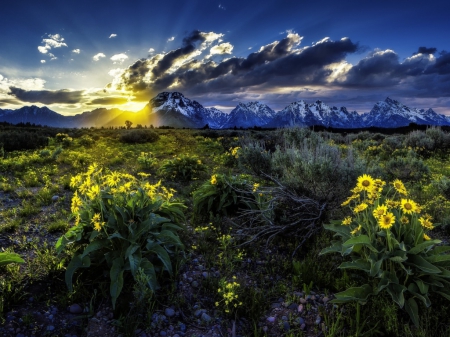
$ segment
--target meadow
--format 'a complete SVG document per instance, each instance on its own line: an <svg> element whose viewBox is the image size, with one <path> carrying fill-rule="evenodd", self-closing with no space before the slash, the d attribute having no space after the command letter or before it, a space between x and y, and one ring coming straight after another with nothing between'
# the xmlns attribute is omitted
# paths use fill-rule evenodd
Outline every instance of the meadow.
<svg viewBox="0 0 450 337"><path fill-rule="evenodd" d="M0 334L7 336L102 336L102 331L115 336L449 336L450 331L450 134L436 127L402 134L316 132L306 128L269 130L91 129L20 128L3 126L0 130L0 322ZM100 318L108 311L107 319Z"/></svg>

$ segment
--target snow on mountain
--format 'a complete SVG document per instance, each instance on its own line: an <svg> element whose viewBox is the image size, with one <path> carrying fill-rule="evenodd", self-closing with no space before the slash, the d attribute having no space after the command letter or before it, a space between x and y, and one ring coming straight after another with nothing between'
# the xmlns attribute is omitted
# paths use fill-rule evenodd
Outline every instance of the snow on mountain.
<svg viewBox="0 0 450 337"><path fill-rule="evenodd" d="M219 129L223 128L226 124L229 119L230 115L220 110L213 107L209 108L205 108L205 113L203 117L204 122L209 125L210 128Z"/></svg>
<svg viewBox="0 0 450 337"><path fill-rule="evenodd" d="M243 127L245 128L257 126L264 126L268 124L274 117L276 113L270 107L263 103L259 102L250 102L248 103L240 103L230 112L229 117L224 127Z"/></svg>
<svg viewBox="0 0 450 337"><path fill-rule="evenodd" d="M377 102L370 112L367 114L362 115L363 123L365 126L388 127L397 127L406 126L412 123L430 125L450 125L446 116L438 114L431 109L426 110L422 109L410 108L403 104L388 97L383 101Z"/></svg>

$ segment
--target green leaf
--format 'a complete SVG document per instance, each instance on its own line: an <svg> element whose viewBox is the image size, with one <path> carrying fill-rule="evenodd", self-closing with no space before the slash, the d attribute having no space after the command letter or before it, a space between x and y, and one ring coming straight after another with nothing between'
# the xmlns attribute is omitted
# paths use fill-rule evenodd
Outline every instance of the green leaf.
<svg viewBox="0 0 450 337"><path fill-rule="evenodd" d="M375 277L379 275L381 264L382 266L383 259L381 259L377 261L374 263L371 259L370 264L371 264L370 271L370 275L371 277Z"/></svg>
<svg viewBox="0 0 450 337"><path fill-rule="evenodd" d="M131 254L135 253L138 248L139 250L139 245L135 243L132 244L126 249L124 258L127 259L128 259Z"/></svg>
<svg viewBox="0 0 450 337"><path fill-rule="evenodd" d="M146 248L149 252L153 252L157 255L159 259L163 264L166 270L171 274L172 274L172 267L171 263L170 258L166 250L158 244L150 240L146 240L148 241Z"/></svg>
<svg viewBox="0 0 450 337"><path fill-rule="evenodd" d="M423 296L418 292L419 290L418 286L414 283L410 283L408 287L408 291L412 294L417 298L420 299L428 308L431 304L431 302L426 294Z"/></svg>
<svg viewBox="0 0 450 337"><path fill-rule="evenodd" d="M337 225L326 225L326 223L323 227L328 230L332 231L345 238L350 237L350 231L351 231L349 226Z"/></svg>
<svg viewBox="0 0 450 337"><path fill-rule="evenodd" d="M73 287L72 282L73 275L78 268L86 268L90 266L90 260L89 256L84 256L82 259L80 255L75 255L69 263L66 269L65 276L65 281L68 288L71 293L73 291Z"/></svg>
<svg viewBox="0 0 450 337"><path fill-rule="evenodd" d="M320 253L319 252L319 256L324 255L330 253L341 253L342 249L342 243L339 241L337 241L333 243L332 246L322 249Z"/></svg>
<svg viewBox="0 0 450 337"><path fill-rule="evenodd" d="M437 246L433 248L429 253L433 255L437 255L445 252L450 251L450 246Z"/></svg>
<svg viewBox="0 0 450 337"><path fill-rule="evenodd" d="M137 272L141 264L141 256L140 251L137 253L135 253L129 256L128 258L130 266L130 269L134 279L135 277Z"/></svg>
<svg viewBox="0 0 450 337"><path fill-rule="evenodd" d="M427 294L428 292L428 288L429 288L428 284L425 284L421 279L415 278L414 281L419 289L421 294Z"/></svg>
<svg viewBox="0 0 450 337"><path fill-rule="evenodd" d="M394 262L403 262L407 260L408 259L407 256L406 252L402 250L394 250L390 255L389 259Z"/></svg>
<svg viewBox="0 0 450 337"><path fill-rule="evenodd" d="M142 258L140 268L142 268L144 272L149 278L148 285L150 289L154 292L159 288L158 282L157 281L155 269L153 264L146 258Z"/></svg>
<svg viewBox="0 0 450 337"><path fill-rule="evenodd" d="M419 321L418 306L416 302L413 298L409 298L407 302L405 304L405 308L410 317L414 324L418 329L419 326Z"/></svg>
<svg viewBox="0 0 450 337"><path fill-rule="evenodd" d="M349 246L353 246L359 244L363 245L370 249L372 251L376 253L378 253L378 251L374 246L373 248L372 243L370 239L367 235L361 235L351 238L345 242L343 244L344 247Z"/></svg>
<svg viewBox="0 0 450 337"><path fill-rule="evenodd" d="M426 260L431 263L435 263L442 266L449 266L450 264L450 255L433 255L425 257Z"/></svg>
<svg viewBox="0 0 450 337"><path fill-rule="evenodd" d="M355 269L362 270L366 272L369 272L371 267L370 263L366 261L363 259L359 259L351 262L344 262L337 268L342 269Z"/></svg>
<svg viewBox="0 0 450 337"><path fill-rule="evenodd" d="M419 244L412 248L408 251L408 254L417 254L423 251L424 250L428 247L442 242L441 240L428 240L430 241L425 241Z"/></svg>
<svg viewBox="0 0 450 337"><path fill-rule="evenodd" d="M113 309L115 309L115 304L118 297L122 290L123 286L123 281L124 263L123 259L119 257L119 258L114 259L113 262L110 272L110 277L111 281L110 288L110 293L112 300Z"/></svg>
<svg viewBox="0 0 450 337"><path fill-rule="evenodd" d="M447 293L443 291L436 291L435 289L435 292L439 294L448 300L450 300L450 294Z"/></svg>
<svg viewBox="0 0 450 337"><path fill-rule="evenodd" d="M430 274L436 274L441 273L441 270L437 267L425 260L422 256L418 255L411 255L408 260L407 263L411 264L423 271Z"/></svg>
<svg viewBox="0 0 450 337"><path fill-rule="evenodd" d="M14 263L24 263L25 261L17 254L16 253L0 252L0 266L9 265L7 264Z"/></svg>
<svg viewBox="0 0 450 337"><path fill-rule="evenodd" d="M372 287L371 287L367 284L364 285L360 287L353 287L346 290L342 292L335 294L336 299L335 299L330 302L335 303L344 303L353 301L366 302L368 297L373 294L373 292Z"/></svg>
<svg viewBox="0 0 450 337"><path fill-rule="evenodd" d="M88 245L80 256L82 258L92 252L100 249L107 246L110 242L109 240L105 239L103 240L94 241L89 244Z"/></svg>
<svg viewBox="0 0 450 337"><path fill-rule="evenodd" d="M393 301L397 303L401 309L402 308L403 308L405 301L403 293L407 289L405 286L394 283L390 283L386 288L387 292L390 294Z"/></svg>

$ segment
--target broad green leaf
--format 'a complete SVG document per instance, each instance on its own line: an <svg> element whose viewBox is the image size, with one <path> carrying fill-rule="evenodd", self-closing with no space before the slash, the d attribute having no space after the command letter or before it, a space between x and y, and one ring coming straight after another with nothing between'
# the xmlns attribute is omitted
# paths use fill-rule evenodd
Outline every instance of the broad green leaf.
<svg viewBox="0 0 450 337"><path fill-rule="evenodd" d="M414 324L418 329L419 325L419 321L418 306L416 302L413 298L409 298L407 302L406 300L405 307L405 308L410 317Z"/></svg>
<svg viewBox="0 0 450 337"><path fill-rule="evenodd" d="M0 252L0 266L9 265L7 264L14 263L24 263L25 261L17 254L16 253Z"/></svg>
<svg viewBox="0 0 450 337"><path fill-rule="evenodd" d="M139 245L135 243L134 243L130 245L125 252L125 254L124 258L127 259L128 259L128 258L131 254L135 253L138 248L139 250Z"/></svg>
<svg viewBox="0 0 450 337"><path fill-rule="evenodd" d="M426 260L431 263L434 263L441 266L449 266L450 264L450 255L433 255L425 257Z"/></svg>
<svg viewBox="0 0 450 337"><path fill-rule="evenodd" d="M330 253L341 253L342 249L342 243L339 241L337 241L333 243L332 246L322 249L322 250L319 254L319 256Z"/></svg>
<svg viewBox="0 0 450 337"><path fill-rule="evenodd" d="M450 246L437 246L433 248L429 253L433 255L437 255L445 252L450 251Z"/></svg>
<svg viewBox="0 0 450 337"><path fill-rule="evenodd" d="M391 261L398 262L403 262L407 260L407 255L405 251L401 250L395 250L395 251L391 253L389 258Z"/></svg>
<svg viewBox="0 0 450 337"><path fill-rule="evenodd" d="M428 247L439 243L443 241L439 240L428 240L430 241L425 241L419 244L412 248L408 251L408 254L417 254L421 252L427 248Z"/></svg>
<svg viewBox="0 0 450 337"><path fill-rule="evenodd" d="M352 246L360 244L365 246L371 250L372 251L378 253L378 251L374 246L373 248L372 243L370 239L367 235L361 235L351 238L345 242L343 244L344 247L348 246Z"/></svg>
<svg viewBox="0 0 450 337"><path fill-rule="evenodd" d="M370 274L371 277L376 277L380 272L380 268L382 264L383 260L382 258L374 263L375 262L371 261Z"/></svg>
<svg viewBox="0 0 450 337"><path fill-rule="evenodd" d="M345 238L350 237L350 231L351 231L349 226L335 225L326 225L326 223L323 227L326 229L327 229L336 233Z"/></svg>
<svg viewBox="0 0 450 337"><path fill-rule="evenodd" d="M448 300L450 300L450 294L443 291L434 291L439 294Z"/></svg>
<svg viewBox="0 0 450 337"><path fill-rule="evenodd" d="M394 283L390 283L386 288L387 292L390 294L393 301L397 303L401 309L402 308L403 308L405 301L403 293L407 289L405 286Z"/></svg>
<svg viewBox="0 0 450 337"><path fill-rule="evenodd" d="M128 258L131 272L133 276L134 279L136 275L136 273L141 264L141 258L140 251L137 253L135 253L129 256Z"/></svg>
<svg viewBox="0 0 450 337"><path fill-rule="evenodd" d="M119 257L119 258L114 259L113 262L110 272L110 277L111 281L110 288L110 293L112 300L113 309L115 309L115 304L118 297L122 290L123 286L123 281L124 263L123 259Z"/></svg>
<svg viewBox="0 0 450 337"><path fill-rule="evenodd" d="M109 245L110 241L106 239L102 240L100 240L94 241L89 244L88 245L80 256L82 258L92 252L100 249Z"/></svg>
<svg viewBox="0 0 450 337"><path fill-rule="evenodd" d="M68 288L71 293L73 291L73 287L72 282L73 275L78 268L86 268L90 266L90 260L89 256L85 256L81 259L80 255L75 255L69 263L66 269L65 276L65 281Z"/></svg>
<svg viewBox="0 0 450 337"><path fill-rule="evenodd" d="M421 270L427 273L432 274L436 274L441 273L441 270L437 267L425 260L422 256L418 255L410 255L408 261L406 262L412 264Z"/></svg>
<svg viewBox="0 0 450 337"><path fill-rule="evenodd" d="M366 272L369 272L370 270L370 263L363 259L359 259L351 262L344 262L337 268L342 269L355 269L362 270Z"/></svg>
<svg viewBox="0 0 450 337"><path fill-rule="evenodd" d="M373 294L373 290L371 289L373 288L366 284L360 287L353 287L346 290L342 292L335 294L336 299L335 299L330 302L335 303L344 303L353 301L366 302L368 297Z"/></svg>
<svg viewBox="0 0 450 337"><path fill-rule="evenodd" d="M145 274L149 277L148 284L149 288L154 292L159 288L158 282L157 281L155 269L152 263L146 258L142 258L140 268L142 268L143 269Z"/></svg>
<svg viewBox="0 0 450 337"><path fill-rule="evenodd" d="M410 283L408 287L408 291L412 294L417 298L420 299L428 308L431 304L431 302L426 293L423 297L419 292L419 289L417 285L414 283Z"/></svg>
<svg viewBox="0 0 450 337"><path fill-rule="evenodd" d="M428 284L425 284L421 279L415 278L414 281L419 289L421 294L427 294L428 292L428 288L429 288Z"/></svg>
<svg viewBox="0 0 450 337"><path fill-rule="evenodd" d="M149 240L146 246L146 248L149 252L153 252L157 255L159 259L163 264L166 270L171 274L172 274L172 267L171 263L170 258L166 250L158 244Z"/></svg>

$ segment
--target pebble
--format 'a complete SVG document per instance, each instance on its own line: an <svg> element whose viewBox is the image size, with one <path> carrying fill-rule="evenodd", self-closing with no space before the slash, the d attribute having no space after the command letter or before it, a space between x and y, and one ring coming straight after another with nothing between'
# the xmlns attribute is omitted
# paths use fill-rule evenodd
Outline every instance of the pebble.
<svg viewBox="0 0 450 337"><path fill-rule="evenodd" d="M203 309L199 309L195 311L194 314L197 318L198 317L203 316L201 315L207 311Z"/></svg>
<svg viewBox="0 0 450 337"><path fill-rule="evenodd" d="M320 324L321 320L321 317L318 315L316 318L315 323L316 325Z"/></svg>
<svg viewBox="0 0 450 337"><path fill-rule="evenodd" d="M322 300L322 302L326 304L329 300L329 298L328 297L324 297Z"/></svg>
<svg viewBox="0 0 450 337"><path fill-rule="evenodd" d="M160 336L165 336L168 334L164 331L161 331L160 334Z"/></svg>
<svg viewBox="0 0 450 337"><path fill-rule="evenodd" d="M298 307L298 311L300 314L303 310L303 306L301 303Z"/></svg>
<svg viewBox="0 0 450 337"><path fill-rule="evenodd" d="M288 308L288 309L293 310L297 310L298 306L297 304L293 303L289 305Z"/></svg>
<svg viewBox="0 0 450 337"><path fill-rule="evenodd" d="M271 308L280 308L281 306L281 304L279 303L272 303Z"/></svg>
<svg viewBox="0 0 450 337"><path fill-rule="evenodd" d="M165 315L168 317L173 317L175 314L175 310L171 308L166 308L165 311Z"/></svg>
<svg viewBox="0 0 450 337"><path fill-rule="evenodd" d="M290 330L290 326L288 322L284 322L283 325L283 327L286 332Z"/></svg>
<svg viewBox="0 0 450 337"><path fill-rule="evenodd" d="M211 318L208 314L204 313L203 313L201 317L202 320L206 322L212 321L211 320Z"/></svg>
<svg viewBox="0 0 450 337"><path fill-rule="evenodd" d="M180 327L181 332L185 332L186 330L186 325L184 323L180 323L179 325L179 329Z"/></svg>
<svg viewBox="0 0 450 337"><path fill-rule="evenodd" d="M48 325L50 326L47 326L47 331L52 331L56 328L52 325Z"/></svg>
<svg viewBox="0 0 450 337"><path fill-rule="evenodd" d="M52 202L54 202L58 201L59 197L58 195L56 195L52 196L52 200L51 198Z"/></svg>
<svg viewBox="0 0 450 337"><path fill-rule="evenodd" d="M288 317L286 316L282 316L282 318L280 318L284 321L287 321L288 319Z"/></svg>
<svg viewBox="0 0 450 337"><path fill-rule="evenodd" d="M199 285L197 281L195 279L191 284L192 287L197 288Z"/></svg>
<svg viewBox="0 0 450 337"><path fill-rule="evenodd" d="M208 278L209 275L208 272L203 272L202 275L204 278Z"/></svg>
<svg viewBox="0 0 450 337"><path fill-rule="evenodd" d="M73 305L69 306L69 312L73 314L81 314L83 312L83 308L78 304L71 304Z"/></svg>
<svg viewBox="0 0 450 337"><path fill-rule="evenodd" d="M271 316L270 315L267 319L267 321L272 323L275 322L275 317Z"/></svg>
<svg viewBox="0 0 450 337"><path fill-rule="evenodd" d="M301 317L297 317L295 321L300 325L305 324L305 322L303 318Z"/></svg>

